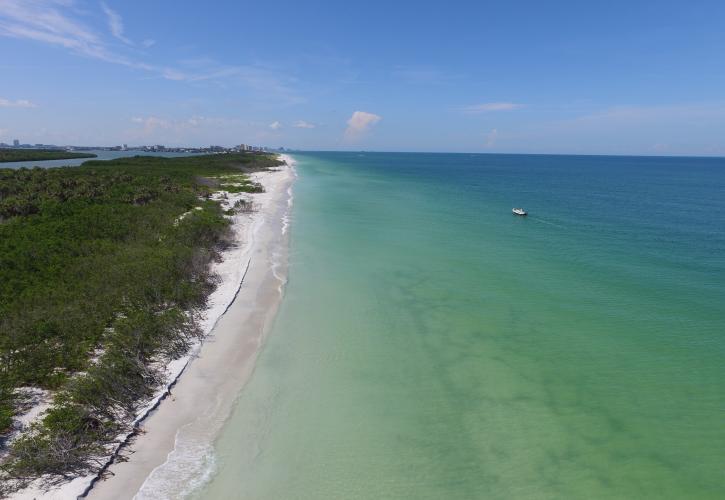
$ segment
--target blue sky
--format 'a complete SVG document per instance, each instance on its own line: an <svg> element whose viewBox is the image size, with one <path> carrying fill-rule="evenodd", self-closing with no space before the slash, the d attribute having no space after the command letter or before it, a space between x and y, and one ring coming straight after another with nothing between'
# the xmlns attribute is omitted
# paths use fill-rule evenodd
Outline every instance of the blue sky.
<svg viewBox="0 0 725 500"><path fill-rule="evenodd" d="M310 149L341 149L544 153L725 155L725 2L611 1L406 2L241 1L0 0L0 140L65 144L137 144L194 145L250 143Z"/></svg>

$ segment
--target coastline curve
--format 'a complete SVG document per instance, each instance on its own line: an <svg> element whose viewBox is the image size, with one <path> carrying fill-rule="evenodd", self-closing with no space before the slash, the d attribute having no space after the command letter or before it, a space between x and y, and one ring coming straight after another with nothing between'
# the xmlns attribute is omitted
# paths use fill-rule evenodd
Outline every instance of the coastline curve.
<svg viewBox="0 0 725 500"><path fill-rule="evenodd" d="M259 209L236 236L245 257L241 278L223 281L222 286L238 283L231 299L222 310L207 317L210 332L153 408L149 409L130 439L133 452L131 456L112 461L106 469L106 478L95 479L82 498L125 499L179 498L187 495L206 482L213 475L215 461L212 444L230 413L237 396L251 376L255 362L282 299L287 278L288 231L292 206L292 186L296 177L295 160L287 155L280 155L287 165L275 173L252 174L265 188L265 193L258 194Z"/></svg>

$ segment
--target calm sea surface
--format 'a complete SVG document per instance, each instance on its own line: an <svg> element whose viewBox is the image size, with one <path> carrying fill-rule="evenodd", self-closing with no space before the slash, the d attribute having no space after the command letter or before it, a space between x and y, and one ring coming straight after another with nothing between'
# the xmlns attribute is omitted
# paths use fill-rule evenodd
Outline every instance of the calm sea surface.
<svg viewBox="0 0 725 500"><path fill-rule="evenodd" d="M288 499L440 499L725 498L725 159L431 154L309 153L294 155L299 162L293 213L289 283L283 304L253 376L216 445L216 475L196 496L203 498ZM525 219L510 214L513 206L523 206L531 214Z"/></svg>

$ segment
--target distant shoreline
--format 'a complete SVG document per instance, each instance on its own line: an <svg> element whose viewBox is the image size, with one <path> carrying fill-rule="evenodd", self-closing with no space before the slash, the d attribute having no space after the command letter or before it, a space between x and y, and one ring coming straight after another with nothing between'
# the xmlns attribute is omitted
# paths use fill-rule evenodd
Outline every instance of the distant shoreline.
<svg viewBox="0 0 725 500"><path fill-rule="evenodd" d="M98 156L93 153L82 153L62 150L40 149L10 149L2 148L0 151L0 163L8 163L26 161L36 161L59 160L85 158L95 158Z"/></svg>

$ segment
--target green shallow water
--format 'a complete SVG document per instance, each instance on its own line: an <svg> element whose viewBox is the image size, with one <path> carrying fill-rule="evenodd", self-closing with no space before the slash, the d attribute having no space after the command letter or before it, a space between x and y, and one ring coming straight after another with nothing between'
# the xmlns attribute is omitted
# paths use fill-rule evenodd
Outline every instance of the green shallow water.
<svg viewBox="0 0 725 500"><path fill-rule="evenodd" d="M295 499L462 498L725 498L725 162L721 160L534 156L310 153L296 156L299 162L293 213L289 281L279 314L253 375L215 446L217 474L196 496L204 498ZM511 216L510 208L523 203L531 212L527 220Z"/></svg>

